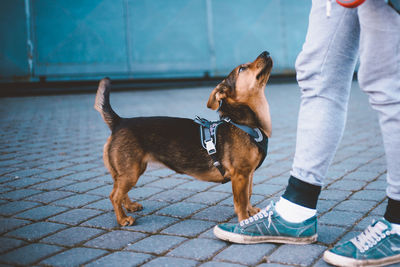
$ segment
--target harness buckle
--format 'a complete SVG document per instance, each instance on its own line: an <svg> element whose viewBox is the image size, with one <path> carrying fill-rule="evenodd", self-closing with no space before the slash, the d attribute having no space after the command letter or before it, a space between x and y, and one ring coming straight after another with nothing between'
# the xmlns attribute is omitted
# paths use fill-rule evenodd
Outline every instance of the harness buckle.
<svg viewBox="0 0 400 267"><path fill-rule="evenodd" d="M216 148L211 138L210 140L208 140L204 141L206 146L206 149L209 155L215 154L216 152Z"/></svg>

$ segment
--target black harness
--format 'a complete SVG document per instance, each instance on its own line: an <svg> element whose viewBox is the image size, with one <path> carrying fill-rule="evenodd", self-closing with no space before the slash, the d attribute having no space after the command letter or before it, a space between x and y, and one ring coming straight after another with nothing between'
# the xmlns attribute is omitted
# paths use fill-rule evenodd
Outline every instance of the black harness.
<svg viewBox="0 0 400 267"><path fill-rule="evenodd" d="M260 129L256 128L252 128L248 126L235 123L230 118L224 117L217 121L210 121L203 118L196 117L193 121L200 125L200 131L201 143L203 147L211 157L214 163L213 164L219 171L224 178L222 184L229 182L232 179L229 177L225 177L225 170L219 161L217 155L216 147L217 139L217 130L220 125L228 123L242 130L248 134L253 142L259 147L262 152L262 158L259 164L256 169L260 167L267 155L268 145L268 137Z"/></svg>

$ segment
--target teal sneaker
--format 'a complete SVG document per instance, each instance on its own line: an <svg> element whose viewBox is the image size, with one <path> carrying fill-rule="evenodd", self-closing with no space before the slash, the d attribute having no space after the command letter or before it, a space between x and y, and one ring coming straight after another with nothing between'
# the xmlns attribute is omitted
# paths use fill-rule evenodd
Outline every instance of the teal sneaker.
<svg viewBox="0 0 400 267"><path fill-rule="evenodd" d="M399 234L393 231L390 223L384 219L377 220L379 221L374 222L363 232L356 237L344 243L340 244L329 250L325 251L323 258L327 263L339 266L382 266L400 262L400 238Z"/></svg>
<svg viewBox="0 0 400 267"><path fill-rule="evenodd" d="M220 239L234 243L247 244L251 244L268 242L275 243L300 244L307 244L315 242L317 239L317 218L315 216L301 223L292 223L285 220L277 213L273 202L272 201L268 207L248 219L242 221L238 224L232 224L228 223L218 225L214 227L214 235Z"/></svg>

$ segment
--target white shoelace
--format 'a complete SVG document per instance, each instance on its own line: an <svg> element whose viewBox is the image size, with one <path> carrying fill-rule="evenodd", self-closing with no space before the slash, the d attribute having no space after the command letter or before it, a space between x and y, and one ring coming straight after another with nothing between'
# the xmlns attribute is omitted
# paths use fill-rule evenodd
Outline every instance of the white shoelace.
<svg viewBox="0 0 400 267"><path fill-rule="evenodd" d="M271 210L270 209L270 205L269 205L264 209L263 209L258 213L247 219L243 220L240 222L240 226L243 226L263 218L267 218L268 220L268 227L270 226L271 222L271 216L273 215L273 211Z"/></svg>
<svg viewBox="0 0 400 267"><path fill-rule="evenodd" d="M350 240L360 251L362 253L373 247L381 240L394 232L392 231L387 230L388 227L383 223L382 222L378 222L373 226L368 226L367 229L356 237Z"/></svg>

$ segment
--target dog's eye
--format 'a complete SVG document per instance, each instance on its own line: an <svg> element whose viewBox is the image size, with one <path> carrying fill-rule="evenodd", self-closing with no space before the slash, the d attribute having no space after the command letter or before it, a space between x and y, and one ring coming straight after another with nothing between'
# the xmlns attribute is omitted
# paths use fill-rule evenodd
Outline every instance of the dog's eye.
<svg viewBox="0 0 400 267"><path fill-rule="evenodd" d="M238 73L239 73L246 69L246 67L240 67L238 71Z"/></svg>

